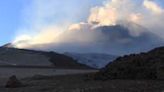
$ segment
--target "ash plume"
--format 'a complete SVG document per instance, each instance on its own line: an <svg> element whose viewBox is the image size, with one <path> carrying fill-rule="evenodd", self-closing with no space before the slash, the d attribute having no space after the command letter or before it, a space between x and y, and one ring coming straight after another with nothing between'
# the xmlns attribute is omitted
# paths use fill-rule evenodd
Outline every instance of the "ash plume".
<svg viewBox="0 0 164 92"><path fill-rule="evenodd" d="M164 29L163 25L164 21L164 9L153 0L143 0L142 3L138 3L132 0L113 0L103 1L103 4L99 6L95 6L90 9L85 11L90 11L89 15L84 11L82 16L88 15L85 20L81 20L74 16L69 12L74 10L70 10L61 8L61 12L66 14L69 18L62 17L60 21L56 22L48 21L46 20L51 20L55 19L55 14L54 10L53 0L49 0L52 2L46 3L45 4L44 0L40 1L36 0L33 4L34 12L37 12L32 15L37 17L37 19L33 18L32 22L30 27L26 27L20 30L13 41L13 45L17 48L39 49L42 50L54 50L60 52L80 52L84 53L89 52L105 53L124 54L139 52L148 50L158 46L163 45L164 35ZM78 23L73 20L79 20L82 21ZM22 31L26 31L23 34Z"/></svg>

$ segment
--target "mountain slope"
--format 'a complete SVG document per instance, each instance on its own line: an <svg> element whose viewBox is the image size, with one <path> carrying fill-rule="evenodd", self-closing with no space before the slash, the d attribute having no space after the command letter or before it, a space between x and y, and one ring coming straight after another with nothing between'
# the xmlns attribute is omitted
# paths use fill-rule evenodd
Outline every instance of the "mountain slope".
<svg viewBox="0 0 164 92"><path fill-rule="evenodd" d="M150 31L143 27L138 25L132 24L127 24L125 27L125 23L124 25L107 26L103 26L99 27L96 29L94 30L101 31L103 35L103 37L100 37L102 38L98 40L101 44L104 51L104 52L108 53L117 54L115 55L119 54L123 55L133 53L139 53L139 52L151 50L153 48L163 45L163 40L161 40L161 38L154 34L150 32Z"/></svg>
<svg viewBox="0 0 164 92"><path fill-rule="evenodd" d="M63 54L59 54L54 52L47 52L39 51L29 50L21 49L11 48L1 47L0 50L0 57L1 65L24 65L41 66L55 66L57 68L75 68L79 69L86 68L91 68L85 65L80 64L72 58L64 55Z"/></svg>
<svg viewBox="0 0 164 92"><path fill-rule="evenodd" d="M64 53L64 54L73 58L79 62L80 63L87 65L91 67L100 69L101 68L105 67L107 64L115 59L116 59L117 56L106 54L92 53L82 53L84 54L80 53Z"/></svg>
<svg viewBox="0 0 164 92"><path fill-rule="evenodd" d="M111 79L164 79L164 47L159 47L161 48L157 48L146 53L136 54L127 55L122 57L117 58L116 60L111 63L110 63L103 69L101 71L99 75L100 78Z"/></svg>

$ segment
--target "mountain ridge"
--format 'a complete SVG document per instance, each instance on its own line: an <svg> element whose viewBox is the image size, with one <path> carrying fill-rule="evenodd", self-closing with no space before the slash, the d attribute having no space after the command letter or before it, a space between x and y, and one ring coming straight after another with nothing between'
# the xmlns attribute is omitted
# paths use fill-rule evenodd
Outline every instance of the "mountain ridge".
<svg viewBox="0 0 164 92"><path fill-rule="evenodd" d="M0 60L5 63L9 65L25 65L29 66L27 65L38 66L55 66L57 68L68 68L73 69L71 68L83 69L87 69L91 68L87 66L79 63L77 63L77 61L70 57L65 55L54 52L37 51L35 50L20 49L14 48L0 47Z"/></svg>
<svg viewBox="0 0 164 92"><path fill-rule="evenodd" d="M107 66L102 69L101 70L98 75L100 79L133 79L164 79L164 47L160 47L156 48L147 52L142 53L138 54L132 54L123 56L118 58L112 62L107 65Z"/></svg>

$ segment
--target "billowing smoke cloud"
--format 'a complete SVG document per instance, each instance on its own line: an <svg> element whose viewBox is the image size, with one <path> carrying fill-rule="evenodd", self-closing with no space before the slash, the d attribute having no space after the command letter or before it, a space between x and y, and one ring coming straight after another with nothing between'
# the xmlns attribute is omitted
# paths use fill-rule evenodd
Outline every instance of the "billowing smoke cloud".
<svg viewBox="0 0 164 92"><path fill-rule="evenodd" d="M144 4L145 7L151 11L156 14L160 14L164 12L162 8L152 1L148 0L144 0L143 4Z"/></svg>
<svg viewBox="0 0 164 92"><path fill-rule="evenodd" d="M101 25L116 25L119 20L124 20L129 19L131 21L132 18L134 22L137 22L139 18L138 14L135 14L135 5L132 5L134 4L130 1L132 0L113 0L105 2L103 6L93 8L91 11L91 14L88 20L90 22L97 22ZM130 19L128 18L131 17ZM134 18L135 16L135 20ZM132 11L134 12L131 12Z"/></svg>
<svg viewBox="0 0 164 92"><path fill-rule="evenodd" d="M21 34L16 37L13 43L17 48L27 48L34 49L49 50L53 50L63 52L71 51L72 52L78 51L79 52L95 52L106 53L123 54L135 52L139 52L145 50L145 48L157 46L153 44L160 44L160 42L163 42L164 36L164 29L163 25L164 21L164 9L158 5L155 1L151 0L143 0L141 5L135 1L131 0L115 0L105 1L102 6L97 6L90 9L90 13L87 19L83 21L88 21L86 22L75 23L74 19L75 20L79 20L76 16L72 16L69 18L65 18L65 16L70 16L69 13L70 10L63 11L62 13L69 12L63 17L61 17L62 20L53 22L50 20L55 19L56 12L53 11L54 7L53 2L55 0L50 0L50 3L38 1L32 5L36 7L32 10L37 13L31 21L33 25L24 29L29 30L27 31L32 30L32 32L30 31L30 34ZM83 16L87 15L85 11ZM144 45L145 41L147 42L146 45ZM63 9L64 5L60 8ZM110 32L106 32L107 29ZM143 44L142 47L139 45ZM122 25L121 27L117 25ZM36 4L39 6L34 5Z"/></svg>

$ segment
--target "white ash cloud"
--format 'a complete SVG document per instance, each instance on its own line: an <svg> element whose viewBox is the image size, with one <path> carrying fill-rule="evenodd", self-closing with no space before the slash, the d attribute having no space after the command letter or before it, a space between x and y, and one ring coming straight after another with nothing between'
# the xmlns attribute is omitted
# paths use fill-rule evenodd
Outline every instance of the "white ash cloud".
<svg viewBox="0 0 164 92"><path fill-rule="evenodd" d="M24 28L27 30L31 30L35 32L31 32L28 34L21 34L17 36L13 42L14 45L18 48L28 48L33 49L50 50L54 50L64 52L71 51L92 52L96 51L102 53L107 49L104 50L104 46L101 45L103 45L100 41L107 39L101 31L97 31L97 28L104 26L108 26L123 25L123 26L128 28L128 34L132 37L140 37L145 32L150 33L148 32L153 33L159 36L159 38L164 38L164 28L162 24L164 23L164 9L158 5L155 1L151 0L143 0L141 4L136 4L136 2L132 0L110 0L103 2L103 6L97 6L90 9L90 13L87 19L79 23L77 23L73 20L80 20L76 17L72 18L71 14L71 18L65 18L64 18L56 23L49 21L47 23L47 20L55 19L55 14L54 9L53 0L49 0L52 2L43 2L36 0L34 4L35 8L34 9L34 13L33 17L35 17L31 19L32 24L33 25L28 28ZM112 37L115 38L120 39L120 42L121 41L119 45L121 45L122 42L125 43L131 42L131 38L122 39L122 40L118 37ZM108 48L117 50L113 52L117 52L121 46L115 46L111 47L109 46ZM71 10L65 10L64 8L63 12L67 12L66 13L65 17L68 17L67 16ZM116 42L110 41L109 44L113 44ZM141 26L141 27L134 25L136 24ZM127 49L125 47L125 54ZM37 5L39 6L35 6L35 3ZM84 14L84 16L86 15L88 14ZM129 53L129 51L126 52ZM116 48L119 47L118 49Z"/></svg>

